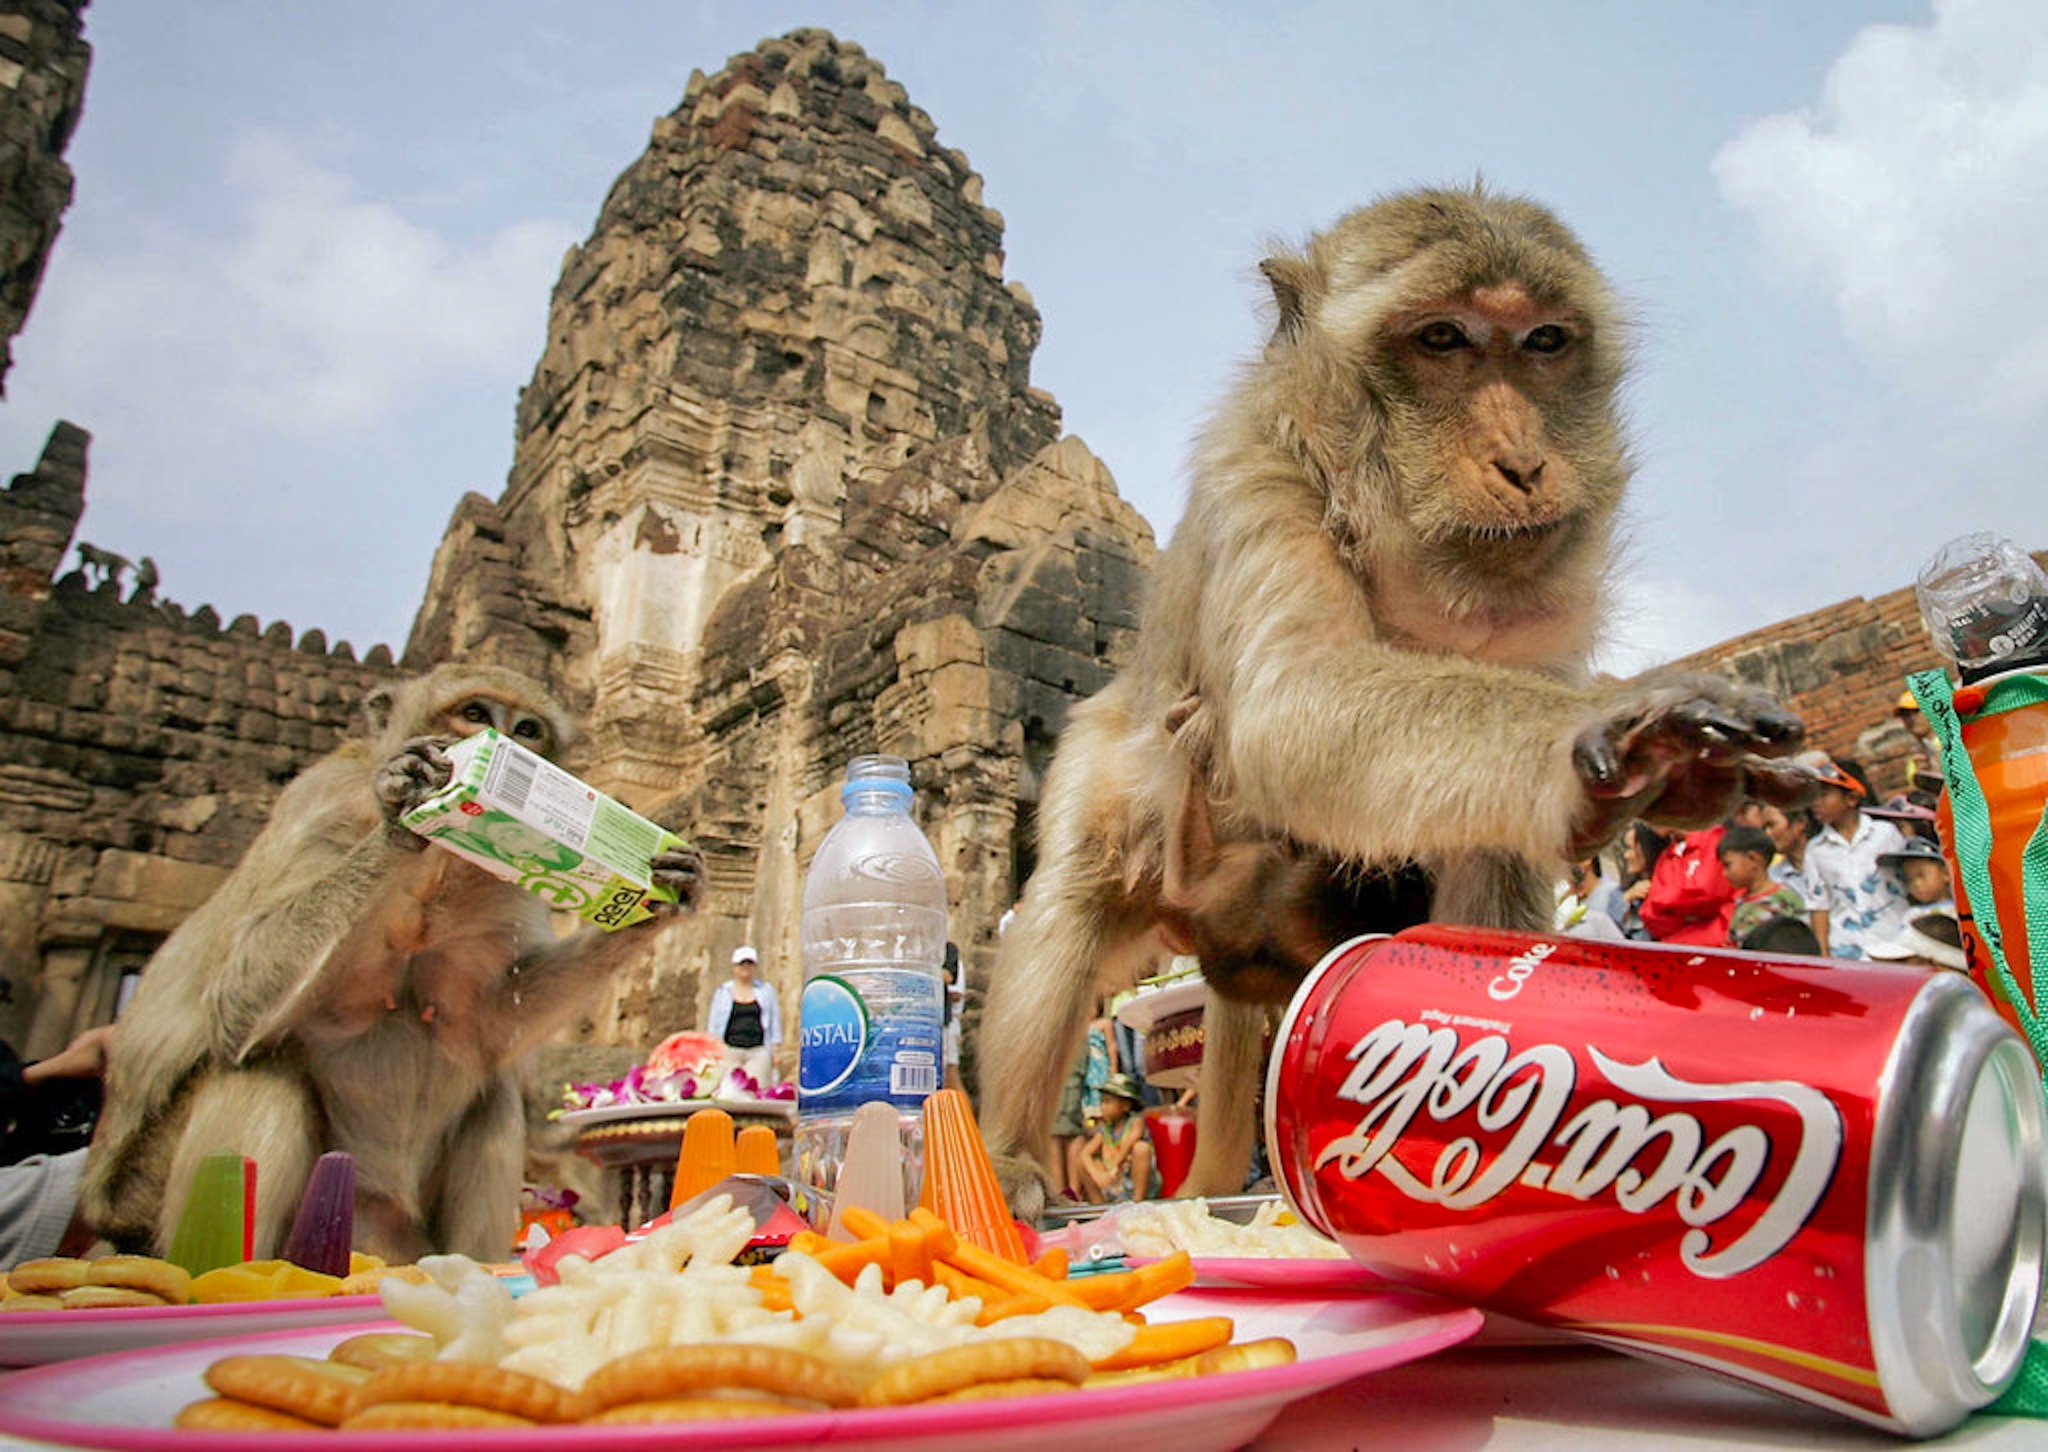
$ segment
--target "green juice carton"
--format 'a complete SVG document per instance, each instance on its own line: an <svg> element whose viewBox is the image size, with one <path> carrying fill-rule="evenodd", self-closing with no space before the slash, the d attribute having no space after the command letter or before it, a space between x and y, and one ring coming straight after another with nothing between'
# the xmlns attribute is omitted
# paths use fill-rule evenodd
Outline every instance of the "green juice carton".
<svg viewBox="0 0 2048 1452"><path fill-rule="evenodd" d="M675 902L675 893L652 884L651 858L666 847L684 845L683 840L495 731L487 729L445 748L454 769L450 784L400 819L404 826L499 878L514 882L560 911L569 912L609 932L652 917L650 903Z"/></svg>

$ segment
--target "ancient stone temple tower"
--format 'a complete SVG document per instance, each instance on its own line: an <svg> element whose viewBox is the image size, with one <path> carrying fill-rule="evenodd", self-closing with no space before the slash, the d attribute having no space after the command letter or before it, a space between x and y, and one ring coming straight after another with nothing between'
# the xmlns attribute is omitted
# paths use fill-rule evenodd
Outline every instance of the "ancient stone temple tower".
<svg viewBox="0 0 2048 1452"><path fill-rule="evenodd" d="M695 1024L733 945L751 940L793 1003L801 871L839 811L836 784L850 755L883 750L912 760L921 817L950 875L955 934L973 970L992 957L992 928L1022 880L1037 773L1068 707L1104 684L1126 651L1153 539L1085 445L1059 436L1057 404L1028 380L1041 320L1025 288L1003 279L1002 218L982 203L980 178L860 47L802 30L735 57L714 77L693 76L678 110L656 121L650 147L614 184L589 239L569 254L553 296L547 347L519 401L516 463L500 500L464 499L439 550L406 660L494 659L548 679L585 711L590 730L573 767L642 809L670 802L713 859L709 912L669 934L646 974L622 976L612 1021L593 1030L631 1040Z"/></svg>
<svg viewBox="0 0 2048 1452"><path fill-rule="evenodd" d="M12 342L28 315L72 192L73 176L63 156L81 112L91 50L83 38L82 15L87 0L0 0L0 396L4 396Z"/></svg>

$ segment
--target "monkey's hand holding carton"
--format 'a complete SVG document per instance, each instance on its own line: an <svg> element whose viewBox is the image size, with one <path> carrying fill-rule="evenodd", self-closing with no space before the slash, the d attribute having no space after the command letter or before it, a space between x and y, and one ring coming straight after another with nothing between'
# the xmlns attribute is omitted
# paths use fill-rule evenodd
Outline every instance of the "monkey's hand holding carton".
<svg viewBox="0 0 2048 1452"><path fill-rule="evenodd" d="M676 891L654 881L653 858L667 849L687 846L686 841L493 730L487 729L444 748L454 771L447 785L401 816L400 824L495 876L515 883L553 906L609 931L650 919L661 905L677 903Z"/></svg>

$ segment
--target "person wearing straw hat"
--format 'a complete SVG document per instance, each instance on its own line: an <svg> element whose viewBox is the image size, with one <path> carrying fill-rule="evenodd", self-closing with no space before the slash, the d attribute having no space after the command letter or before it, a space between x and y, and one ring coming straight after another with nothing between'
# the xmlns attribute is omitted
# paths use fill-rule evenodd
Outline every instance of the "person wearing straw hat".
<svg viewBox="0 0 2048 1452"><path fill-rule="evenodd" d="M1156 1160L1143 1117L1136 1112L1142 1101L1142 1091L1130 1074L1112 1073L1101 1087L1101 1111L1098 1126L1081 1149L1082 1193L1092 1203L1153 1198L1157 1193Z"/></svg>

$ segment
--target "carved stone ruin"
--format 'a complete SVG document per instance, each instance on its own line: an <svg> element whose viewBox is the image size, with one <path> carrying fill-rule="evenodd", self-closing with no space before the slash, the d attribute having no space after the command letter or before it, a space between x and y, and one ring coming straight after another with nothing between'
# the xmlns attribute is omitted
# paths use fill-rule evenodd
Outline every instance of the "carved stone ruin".
<svg viewBox="0 0 2048 1452"><path fill-rule="evenodd" d="M993 955L993 927L1027 871L1037 781L1068 708L1107 682L1131 643L1152 534L1028 374L1041 320L1023 285L1003 279L1002 218L981 202L981 180L873 58L821 31L795 31L698 76L609 193L589 239L569 254L553 296L547 346L518 404L516 458L502 496L462 498L438 553L402 664L409 671L449 658L498 661L547 679L588 721L569 767L639 809L677 817L709 855L712 887L702 914L674 929L573 1038L639 1046L700 1023L734 945L754 942L794 1021L801 874L839 810L837 784L848 757L883 750L912 761L919 817L945 864L972 998ZM284 781L338 738L361 691L394 670L381 646L362 659L314 632L183 610L138 587L128 598L61 570L83 502L85 434L61 424L42 463L0 500L0 972L15 985L16 1017L0 1002L0 1033L43 1053L110 1013L120 980L233 864Z"/></svg>

